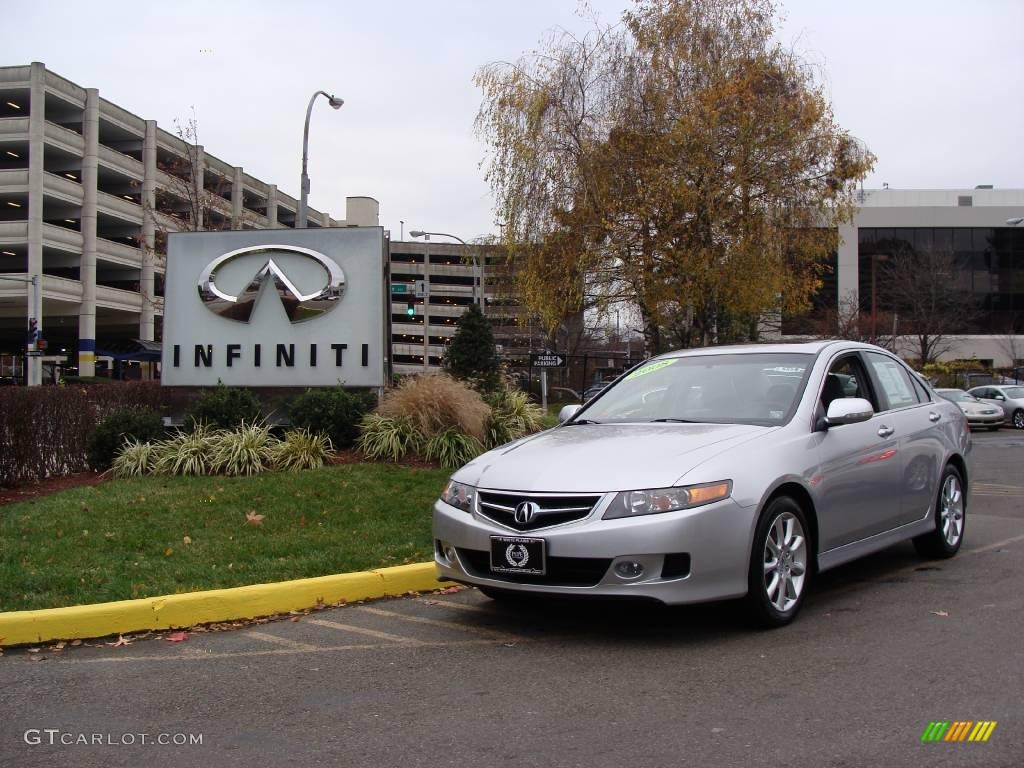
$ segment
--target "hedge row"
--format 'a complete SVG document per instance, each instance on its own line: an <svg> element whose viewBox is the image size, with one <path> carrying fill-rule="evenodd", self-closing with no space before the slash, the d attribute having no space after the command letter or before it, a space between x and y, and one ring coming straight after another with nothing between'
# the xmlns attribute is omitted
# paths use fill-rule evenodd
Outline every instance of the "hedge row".
<svg viewBox="0 0 1024 768"><path fill-rule="evenodd" d="M167 416L186 416L186 429L195 421L226 428L287 412L293 426L327 434L338 449L351 446L357 436L357 426L362 417L376 405L376 396L371 392L326 388L296 393L294 389L280 392L264 391L257 396L252 390L219 386L205 389L162 388L158 382L112 382L40 387L0 387L0 486L11 486L28 481L80 472L89 468L86 451L89 439L102 421L116 412L132 408Z"/></svg>
<svg viewBox="0 0 1024 768"><path fill-rule="evenodd" d="M85 386L35 387L0 387L0 486L9 486L35 479L63 475L84 470L87 466L85 451L87 439L101 420L118 409L131 406L148 408L163 414L169 414L185 407L187 394L164 388L153 382L127 382Z"/></svg>

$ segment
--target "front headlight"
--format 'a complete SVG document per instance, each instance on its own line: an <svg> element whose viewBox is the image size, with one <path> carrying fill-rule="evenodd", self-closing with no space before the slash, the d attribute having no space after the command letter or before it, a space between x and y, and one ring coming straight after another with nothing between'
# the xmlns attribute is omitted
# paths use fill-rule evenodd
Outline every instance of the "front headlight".
<svg viewBox="0 0 1024 768"><path fill-rule="evenodd" d="M464 511L468 512L472 511L475 498L476 489L471 486L450 480L448 484L442 493L441 500L450 505Z"/></svg>
<svg viewBox="0 0 1024 768"><path fill-rule="evenodd" d="M615 519L668 512L691 508L715 502L730 497L732 484L730 480L696 485L620 492L614 498L602 519Z"/></svg>

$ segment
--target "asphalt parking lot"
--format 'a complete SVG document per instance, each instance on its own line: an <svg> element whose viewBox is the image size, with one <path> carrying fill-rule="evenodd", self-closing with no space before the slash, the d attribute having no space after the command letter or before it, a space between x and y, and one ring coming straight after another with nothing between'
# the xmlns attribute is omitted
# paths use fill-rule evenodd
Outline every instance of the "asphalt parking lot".
<svg viewBox="0 0 1024 768"><path fill-rule="evenodd" d="M0 664L0 764L20 766L216 765L459 766L1021 766L1024 758L1024 433L976 434L975 482L963 550L953 561L922 562L908 543L821 576L797 623L776 632L751 632L736 606L725 604L672 609L621 604L548 604L518 608L495 604L474 590L354 605L225 633L193 634L186 642L138 641L127 647L71 647L35 662L24 649L8 650ZM988 742L920 742L930 721L997 721ZM146 741L201 737L202 744L141 744Z"/></svg>

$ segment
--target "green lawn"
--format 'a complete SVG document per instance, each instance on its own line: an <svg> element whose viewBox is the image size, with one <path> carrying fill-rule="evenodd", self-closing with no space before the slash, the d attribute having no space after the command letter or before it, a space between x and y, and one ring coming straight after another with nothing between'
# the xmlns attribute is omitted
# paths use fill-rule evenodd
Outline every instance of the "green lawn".
<svg viewBox="0 0 1024 768"><path fill-rule="evenodd" d="M73 605L317 576L427 560L431 557L430 509L448 477L447 471L380 464L353 464L297 473L269 473L249 478L203 477L151 477L115 481L0 507L0 610L7 611ZM245 524L249 511L265 516L259 527Z"/></svg>

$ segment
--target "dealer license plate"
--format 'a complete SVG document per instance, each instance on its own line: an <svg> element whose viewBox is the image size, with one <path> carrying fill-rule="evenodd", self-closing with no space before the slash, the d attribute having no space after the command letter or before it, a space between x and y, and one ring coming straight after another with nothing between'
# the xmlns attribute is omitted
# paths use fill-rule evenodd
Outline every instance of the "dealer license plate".
<svg viewBox="0 0 1024 768"><path fill-rule="evenodd" d="M512 574L544 575L546 571L545 539L517 537L491 536L490 572Z"/></svg>

